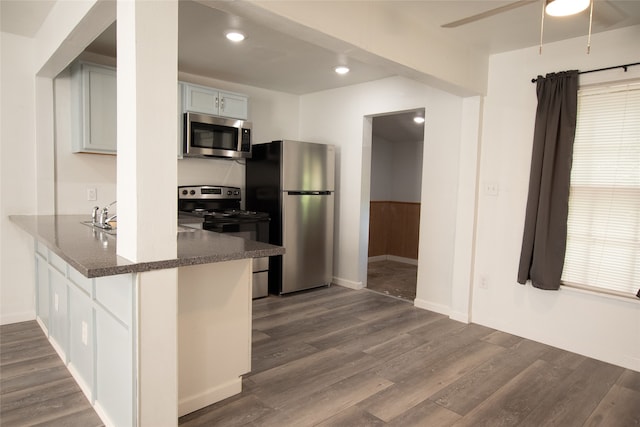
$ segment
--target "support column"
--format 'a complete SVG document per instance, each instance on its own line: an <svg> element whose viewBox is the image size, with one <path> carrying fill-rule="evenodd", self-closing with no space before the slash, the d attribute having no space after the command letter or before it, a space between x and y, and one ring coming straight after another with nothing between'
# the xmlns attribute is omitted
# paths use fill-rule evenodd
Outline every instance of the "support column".
<svg viewBox="0 0 640 427"><path fill-rule="evenodd" d="M117 108L118 131L117 187L118 209L118 255L137 262L171 259L176 257L177 208L177 171L176 142L178 7L178 1L117 0L118 95ZM173 269L137 274L137 426L176 426L177 420L177 271Z"/></svg>

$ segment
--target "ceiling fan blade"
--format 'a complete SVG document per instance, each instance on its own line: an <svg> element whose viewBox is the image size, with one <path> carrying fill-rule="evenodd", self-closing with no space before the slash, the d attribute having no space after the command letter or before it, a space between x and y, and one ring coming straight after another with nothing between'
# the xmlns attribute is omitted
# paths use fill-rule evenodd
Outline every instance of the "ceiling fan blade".
<svg viewBox="0 0 640 427"><path fill-rule="evenodd" d="M492 16L511 10L533 3L540 1L538 0L519 0L514 2L474 15L455 21L442 25L440 26L443 28L453 28L470 23Z"/></svg>

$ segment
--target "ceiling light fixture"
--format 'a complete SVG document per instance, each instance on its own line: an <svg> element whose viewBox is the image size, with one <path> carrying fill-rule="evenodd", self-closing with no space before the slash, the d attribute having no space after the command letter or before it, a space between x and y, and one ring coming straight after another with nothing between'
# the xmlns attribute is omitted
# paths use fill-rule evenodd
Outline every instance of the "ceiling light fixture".
<svg viewBox="0 0 640 427"><path fill-rule="evenodd" d="M334 71L338 74L342 75L346 74L351 70L347 67L345 66L338 66L334 68Z"/></svg>
<svg viewBox="0 0 640 427"><path fill-rule="evenodd" d="M590 6L589 19L589 25L587 43L587 54L590 53L593 18L594 0L545 0L542 4L542 9L540 31L540 39L539 54L542 54L543 37L544 29L544 20L545 14L555 17L561 17L573 15L583 11Z"/></svg>
<svg viewBox="0 0 640 427"><path fill-rule="evenodd" d="M413 118L413 121L418 124L423 124L425 122L425 118L420 116L417 116Z"/></svg>
<svg viewBox="0 0 640 427"><path fill-rule="evenodd" d="M234 42L240 42L244 40L245 38L244 34L243 34L239 32L234 31L226 33L226 38L231 41Z"/></svg>
<svg viewBox="0 0 640 427"><path fill-rule="evenodd" d="M553 16L567 16L576 14L586 9L590 4L590 0L546 0L545 11L548 15Z"/></svg>

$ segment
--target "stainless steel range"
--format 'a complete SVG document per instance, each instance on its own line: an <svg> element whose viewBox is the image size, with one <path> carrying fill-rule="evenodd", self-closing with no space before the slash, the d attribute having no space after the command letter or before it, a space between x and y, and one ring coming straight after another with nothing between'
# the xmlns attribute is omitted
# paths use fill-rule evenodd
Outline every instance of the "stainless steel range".
<svg viewBox="0 0 640 427"><path fill-rule="evenodd" d="M196 186L178 186L178 220L180 224L192 226L215 232L225 233L251 240L269 243L269 217L268 213L241 210L241 188L213 185L198 185ZM269 258L253 258L253 298L263 297L268 295Z"/></svg>

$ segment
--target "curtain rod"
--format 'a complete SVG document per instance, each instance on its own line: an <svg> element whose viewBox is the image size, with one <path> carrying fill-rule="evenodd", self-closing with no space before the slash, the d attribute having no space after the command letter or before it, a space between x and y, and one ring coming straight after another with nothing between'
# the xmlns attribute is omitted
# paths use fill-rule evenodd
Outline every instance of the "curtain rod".
<svg viewBox="0 0 640 427"><path fill-rule="evenodd" d="M640 65L640 62L635 62L637 63L632 63L614 66L603 68L591 70L583 71L581 71L577 74L584 74L603 71L615 69L619 68L623 68L626 73L628 67ZM532 79L531 80L532 83L536 83L538 79L537 77Z"/></svg>

